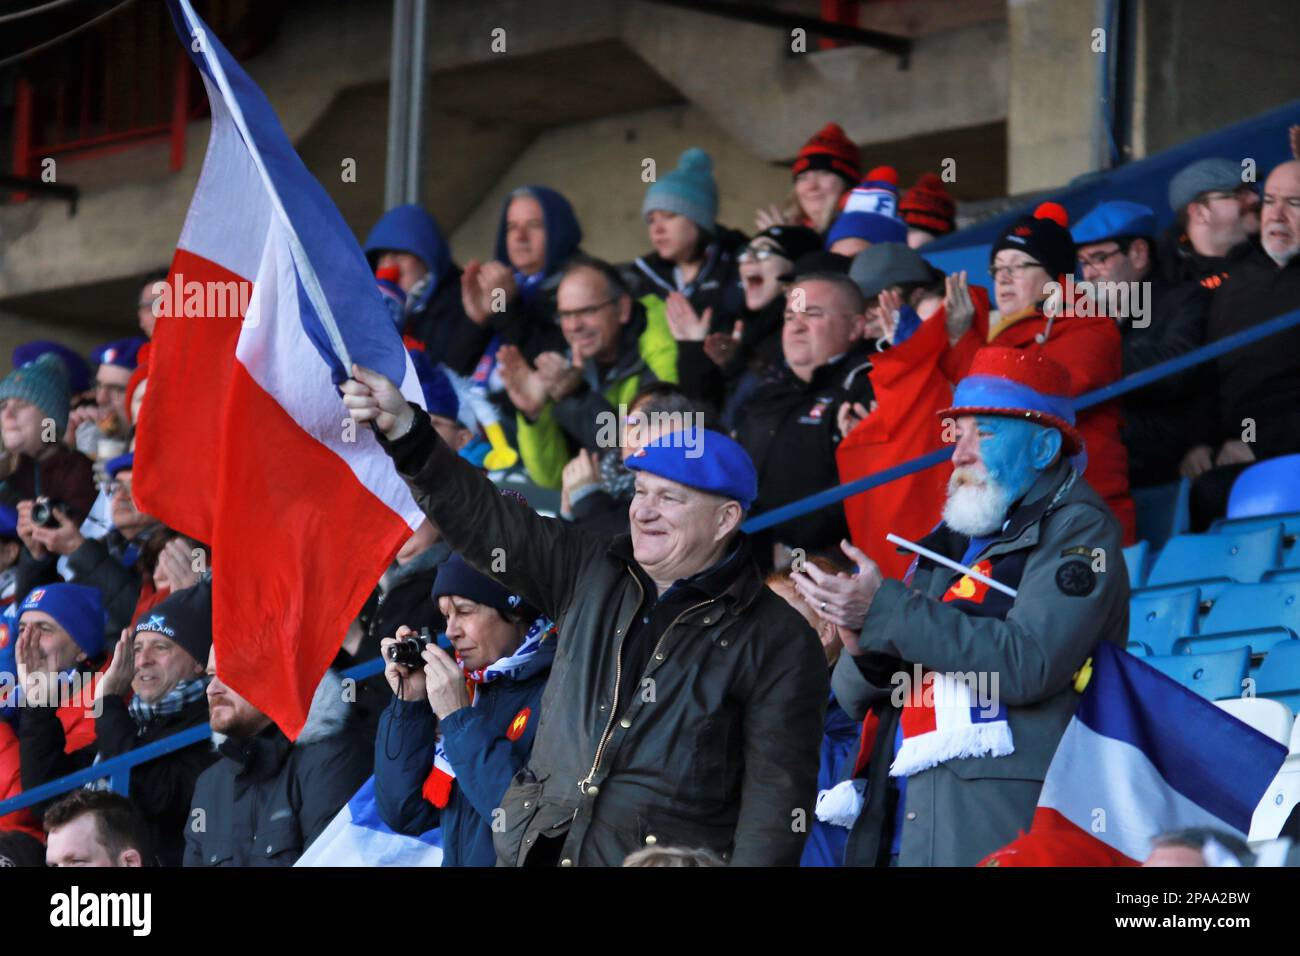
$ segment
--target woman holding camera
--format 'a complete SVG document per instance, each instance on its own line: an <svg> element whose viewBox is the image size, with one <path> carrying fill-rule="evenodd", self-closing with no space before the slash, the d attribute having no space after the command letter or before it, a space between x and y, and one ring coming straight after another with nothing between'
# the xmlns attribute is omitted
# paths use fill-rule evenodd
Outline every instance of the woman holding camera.
<svg viewBox="0 0 1300 956"><path fill-rule="evenodd" d="M501 586L473 569L457 554L440 566L432 594L446 620L446 634L455 658L432 641L424 643L415 666L410 664L422 639L406 626L381 642L386 677L395 696L381 716L376 740L375 793L380 816L394 831L414 835L441 826L445 866L492 866L497 859L492 840L494 818L513 775L527 763L540 717L541 700L555 651L555 626Z"/></svg>

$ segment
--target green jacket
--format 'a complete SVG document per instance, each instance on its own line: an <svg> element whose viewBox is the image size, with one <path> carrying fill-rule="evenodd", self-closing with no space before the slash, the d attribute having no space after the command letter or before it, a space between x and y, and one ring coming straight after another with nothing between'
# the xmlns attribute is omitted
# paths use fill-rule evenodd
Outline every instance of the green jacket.
<svg viewBox="0 0 1300 956"><path fill-rule="evenodd" d="M571 441L591 451L599 451L608 446L611 426L618 435L620 406L626 406L642 387L654 381L678 382L677 345L668 327L662 301L653 296L647 296L634 306L632 318L623 330L619 359L602 374L594 359L585 362L583 386L558 402L548 402L536 420L531 422L521 413L517 414L519 452L530 476L538 486L557 489L561 487L563 469L572 457Z"/></svg>

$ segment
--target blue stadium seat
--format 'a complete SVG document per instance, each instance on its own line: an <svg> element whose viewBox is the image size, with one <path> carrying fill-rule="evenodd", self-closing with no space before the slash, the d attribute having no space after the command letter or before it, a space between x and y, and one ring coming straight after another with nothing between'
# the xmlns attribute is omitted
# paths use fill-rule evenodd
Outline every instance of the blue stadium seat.
<svg viewBox="0 0 1300 956"><path fill-rule="evenodd" d="M1241 696L1250 661L1250 651L1247 647L1210 654L1181 654L1147 657L1145 661L1171 678L1211 700ZM1295 644L1300 649L1300 641Z"/></svg>
<svg viewBox="0 0 1300 956"><path fill-rule="evenodd" d="M1281 524L1273 527L1225 534L1177 535L1169 540L1156 559L1147 580L1147 586L1183 583L1191 584L1209 580L1228 580L1244 583L1258 583L1265 571L1278 567L1281 555Z"/></svg>
<svg viewBox="0 0 1300 956"><path fill-rule="evenodd" d="M1300 640L1276 645L1268 652L1256 676L1256 692L1258 696L1280 701L1295 711L1300 710Z"/></svg>
<svg viewBox="0 0 1300 956"><path fill-rule="evenodd" d="M1197 620L1200 597L1198 589L1193 589L1149 594L1145 593L1136 594L1130 599L1129 642L1140 642L1149 648L1151 654L1162 655L1174 654L1174 645L1180 638L1197 633Z"/></svg>
<svg viewBox="0 0 1300 956"><path fill-rule="evenodd" d="M1281 524L1285 538L1294 538L1300 534L1300 512L1232 519L1226 518L1218 519L1211 524L1209 529L1210 533L1233 532L1249 530Z"/></svg>
<svg viewBox="0 0 1300 956"><path fill-rule="evenodd" d="M1229 518L1251 517L1300 511L1300 454L1292 454L1259 462L1244 470L1233 482L1226 513Z"/></svg>
<svg viewBox="0 0 1300 956"><path fill-rule="evenodd" d="M1292 567L1272 571L1265 574L1264 580L1271 583L1282 582L1289 582L1300 581L1300 568Z"/></svg>
<svg viewBox="0 0 1300 956"><path fill-rule="evenodd" d="M1205 653L1241 646L1250 647L1255 654L1265 653L1278 642L1297 639L1300 634L1300 582L1268 582L1257 584L1231 584L1223 590L1200 625L1200 633L1192 636L1190 631L1171 648L1172 652Z"/></svg>
<svg viewBox="0 0 1300 956"><path fill-rule="evenodd" d="M1136 544L1122 549L1127 569L1131 588L1137 588L1142 586L1145 580L1146 570L1150 547L1147 541L1143 540Z"/></svg>
<svg viewBox="0 0 1300 956"><path fill-rule="evenodd" d="M1152 653L1150 648L1140 641L1136 641L1130 640L1127 645L1128 652L1138 657L1150 657Z"/></svg>
<svg viewBox="0 0 1300 956"><path fill-rule="evenodd" d="M1184 533L1190 526L1190 482L1184 478L1178 482L1164 485L1131 489L1130 493L1135 505L1138 539L1149 542L1152 547L1159 548L1173 535Z"/></svg>

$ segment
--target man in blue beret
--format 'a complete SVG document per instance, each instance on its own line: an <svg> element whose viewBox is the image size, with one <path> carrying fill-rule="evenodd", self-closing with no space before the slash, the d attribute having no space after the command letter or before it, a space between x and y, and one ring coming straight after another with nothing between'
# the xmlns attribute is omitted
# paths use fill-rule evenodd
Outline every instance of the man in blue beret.
<svg viewBox="0 0 1300 956"><path fill-rule="evenodd" d="M1095 207L1071 228L1083 280L1092 284L1098 300L1120 327L1124 376L1189 352L1204 343L1206 317L1212 293L1197 281L1171 282L1156 269L1155 248L1156 217L1151 208L1128 201L1107 201ZM1204 372L1195 370L1165 379L1123 397L1123 441L1128 450L1130 486L1149 487L1176 481L1185 451L1194 444L1196 422L1187 410L1195 405L1204 379Z"/></svg>
<svg viewBox="0 0 1300 956"><path fill-rule="evenodd" d="M112 457L125 451L130 427L126 399L127 386L137 365L140 349L148 341L140 336L106 343L93 351L91 357L97 367L94 380L95 404L75 408L69 416L69 430L75 433L78 448L92 457ZM101 449L100 440L109 438L112 442Z"/></svg>
<svg viewBox="0 0 1300 956"><path fill-rule="evenodd" d="M674 430L627 459L636 474L629 534L606 540L537 514L522 503L502 496L482 474L454 454L419 409L407 403L392 381L357 366L342 387L344 402L357 422L371 423L422 509L469 563L558 622L557 651L531 756L500 801L502 827L494 836L499 865L618 865L633 851L658 844L710 848L738 865L798 865L812 814L829 681L819 640L800 614L765 586L741 523L757 492L757 475L748 454L729 437L707 430Z"/></svg>

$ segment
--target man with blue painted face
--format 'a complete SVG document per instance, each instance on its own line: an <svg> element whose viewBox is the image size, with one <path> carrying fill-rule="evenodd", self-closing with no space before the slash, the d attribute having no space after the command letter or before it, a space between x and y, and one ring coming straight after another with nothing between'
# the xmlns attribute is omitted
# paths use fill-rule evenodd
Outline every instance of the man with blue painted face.
<svg viewBox="0 0 1300 956"><path fill-rule="evenodd" d="M954 395L954 406L939 413L955 431L954 467L942 522L919 544L976 572L967 575L920 556L903 581L885 580L864 553L844 545L859 567L855 575L831 576L812 566L794 575L796 588L823 617L836 625L845 648L832 679L837 698L852 716L866 718L852 779L819 799L818 816L851 827L845 862L851 865L972 865L1030 827L1045 774L1064 730L1075 711L1082 669L1102 639L1123 645L1127 634L1129 585L1121 549L1121 528L1103 499L1080 477L1084 456L1064 369L1035 349L981 349Z"/></svg>

